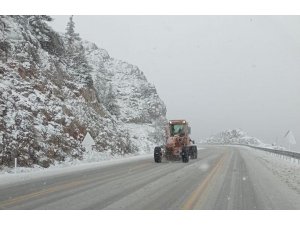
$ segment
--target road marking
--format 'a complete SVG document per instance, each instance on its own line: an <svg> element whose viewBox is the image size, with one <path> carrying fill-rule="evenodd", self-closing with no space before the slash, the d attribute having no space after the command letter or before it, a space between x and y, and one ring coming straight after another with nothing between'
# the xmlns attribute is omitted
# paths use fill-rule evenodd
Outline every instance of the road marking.
<svg viewBox="0 0 300 225"><path fill-rule="evenodd" d="M132 172L140 169L148 166L152 164L153 163L142 163L144 164L140 164L134 167L129 169L128 172L131 173Z"/></svg>
<svg viewBox="0 0 300 225"><path fill-rule="evenodd" d="M60 185L46 189L28 194L20 196L4 201L0 202L0 208L3 208L12 205L16 203L20 203L20 202L24 201L37 197L47 194L75 187L81 184L87 183L90 180L82 180L80 181L76 181L69 183L61 185Z"/></svg>
<svg viewBox="0 0 300 225"><path fill-rule="evenodd" d="M107 176L95 177L94 177L90 179L83 180L83 178L82 177L79 181L78 179L74 181L70 182L65 182L62 184L56 185L43 190L20 196L0 202L0 209L4 209L5 207L20 203L27 200L37 197L41 197L44 195L56 192L65 190L76 187L80 185L86 184L95 181L105 179L109 177L111 177L111 175L105 175Z"/></svg>
<svg viewBox="0 0 300 225"><path fill-rule="evenodd" d="M193 209L195 205L199 200L201 197L201 196L207 188L212 179L219 169L220 169L224 162L227 155L227 153L224 153L220 158L211 171L195 190L193 192L185 203L182 208L183 209L187 210L188 209Z"/></svg>
<svg viewBox="0 0 300 225"><path fill-rule="evenodd" d="M5 200L1 202L0 203L0 209L4 209L6 207L26 201L32 199L32 198L41 197L48 194L65 190L94 181L101 180L111 177L113 178L109 179L110 180L114 180L117 178L111 176L113 175L109 174L104 176L98 177L94 177L90 179L82 180L85 178L81 178L79 181L78 179L74 181L56 185L43 190L24 195L18 196L11 199ZM129 170L129 172L133 172L134 171L142 168L148 166L148 164L141 164L137 166L136 166Z"/></svg>

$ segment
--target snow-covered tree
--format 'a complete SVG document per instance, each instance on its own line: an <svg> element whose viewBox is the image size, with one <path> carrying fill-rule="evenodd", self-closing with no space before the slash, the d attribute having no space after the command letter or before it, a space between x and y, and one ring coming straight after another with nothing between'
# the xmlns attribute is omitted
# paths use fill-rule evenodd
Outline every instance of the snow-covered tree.
<svg viewBox="0 0 300 225"><path fill-rule="evenodd" d="M90 74L92 70L92 69L88 63L85 55L85 51L81 41L81 39L78 33L75 33L75 24L73 20L73 16L71 16L68 23L67 24L65 36L67 48L66 50L67 60L68 67L71 69L73 74L78 78L80 82L84 83L90 87L94 86L93 85L93 81Z"/></svg>
<svg viewBox="0 0 300 225"><path fill-rule="evenodd" d="M31 31L38 39L42 48L47 51L51 54L61 57L64 53L65 49L64 49L62 40L57 32L55 32L49 27L48 22L49 22L53 21L52 17L45 15L35 15L31 16L25 16L30 26L31 30Z"/></svg>
<svg viewBox="0 0 300 225"><path fill-rule="evenodd" d="M70 17L66 27L66 37L68 41L68 45L72 46L74 44L75 40L77 41L81 41L81 39L78 33L75 33L75 22L73 20L73 15L71 16Z"/></svg>
<svg viewBox="0 0 300 225"><path fill-rule="evenodd" d="M78 33L75 33L75 23L73 20L73 16L70 16L69 20L66 27L66 31L65 35L67 48L67 53L71 60L76 54L77 50L79 47L80 49L81 42L80 44L81 39Z"/></svg>
<svg viewBox="0 0 300 225"><path fill-rule="evenodd" d="M9 51L11 46L10 45L5 34L8 30L8 26L3 20L2 16L0 16L0 59L6 62L7 60Z"/></svg>

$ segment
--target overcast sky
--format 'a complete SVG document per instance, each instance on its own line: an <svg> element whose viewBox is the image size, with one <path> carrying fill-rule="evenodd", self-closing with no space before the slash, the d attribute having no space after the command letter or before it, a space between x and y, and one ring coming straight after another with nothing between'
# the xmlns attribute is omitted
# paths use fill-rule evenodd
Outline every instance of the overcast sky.
<svg viewBox="0 0 300 225"><path fill-rule="evenodd" d="M111 57L117 58L138 66L145 74L148 80L155 85L161 98L167 106L167 119L186 119L190 122L194 139L199 140L226 129L239 128L267 143L274 143L278 137L278 142L284 146L283 137L287 130L293 130L299 147L300 139L300 16L74 16L75 28L82 38L94 42L100 47L106 49ZM53 16L52 26L56 31L64 32L69 16Z"/></svg>

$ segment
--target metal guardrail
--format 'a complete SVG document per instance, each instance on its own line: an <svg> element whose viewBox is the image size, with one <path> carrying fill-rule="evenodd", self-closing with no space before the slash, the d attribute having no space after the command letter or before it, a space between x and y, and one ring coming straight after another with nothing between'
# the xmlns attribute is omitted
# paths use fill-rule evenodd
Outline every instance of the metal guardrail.
<svg viewBox="0 0 300 225"><path fill-rule="evenodd" d="M300 153L287 151L271 149L269 148L264 148L250 145L242 144L227 144L230 145L235 145L246 146L252 148L253 148L264 151L279 155L285 156L296 159L300 160ZM205 144L219 145L223 145L225 144L215 143L206 143Z"/></svg>
<svg viewBox="0 0 300 225"><path fill-rule="evenodd" d="M279 150L272 149L259 147L255 146L247 145L243 145L245 146L257 149L268 152L280 155L286 156L300 160L300 153L287 151Z"/></svg>

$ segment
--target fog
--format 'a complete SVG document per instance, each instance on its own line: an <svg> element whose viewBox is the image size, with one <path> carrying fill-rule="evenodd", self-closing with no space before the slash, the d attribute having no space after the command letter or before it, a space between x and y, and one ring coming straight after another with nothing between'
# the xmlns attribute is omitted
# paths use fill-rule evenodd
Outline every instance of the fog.
<svg viewBox="0 0 300 225"><path fill-rule="evenodd" d="M75 28L82 38L94 42L100 47L106 49L111 57L120 59L136 65L144 72L148 80L155 85L160 96L167 106L167 119L186 119L190 122L194 139L199 140L226 129L239 128L267 143L273 143L277 141L281 145L286 146L283 137L288 130L292 130L299 145L291 147L294 149L299 148L300 144L300 22L300 16L74 16ZM69 16L53 16L52 26L56 31L64 32Z"/></svg>

